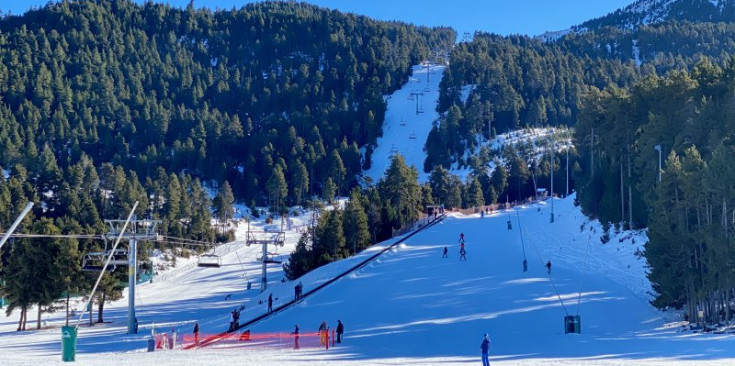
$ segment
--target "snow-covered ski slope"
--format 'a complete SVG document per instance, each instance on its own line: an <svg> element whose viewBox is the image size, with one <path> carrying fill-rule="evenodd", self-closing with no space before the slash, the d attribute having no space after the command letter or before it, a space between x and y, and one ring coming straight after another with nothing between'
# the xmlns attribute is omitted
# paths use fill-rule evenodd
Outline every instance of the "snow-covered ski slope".
<svg viewBox="0 0 735 366"><path fill-rule="evenodd" d="M551 204L541 203L508 211L501 211L485 217L454 215L401 243L371 264L323 289L295 306L249 328L255 334L290 331L299 323L302 332L313 332L324 319L333 329L340 318L346 325L345 343L330 349L259 348L224 342L201 350L144 353L145 341L152 320L160 330L176 326L179 332L191 332L191 322L199 320L203 334L225 330L229 311L237 304L246 304L243 320L266 311L265 304L256 304L272 292L279 302L292 296L294 282L279 283L275 272L268 292L245 291L241 265L233 256L236 251L250 276L256 278L255 249L232 243L220 269L182 265L139 288L141 335L125 336L125 299L107 307L106 325L80 329L77 363L87 365L199 365L203 364L274 365L465 365L479 362L479 346L483 332L492 335L491 362L495 365L735 365L735 336L692 334L666 324L676 319L649 306L643 260L633 255L645 239L643 233L612 233L608 244L600 244L601 226L588 222L573 204L573 197L554 201L555 223L549 223ZM0 322L0 359L3 365L60 363L60 318L49 318L51 329L14 333L17 314ZM380 244L353 258L323 266L302 278L305 292L382 248ZM582 334L563 334L562 320L565 312L558 298L562 297L566 311L582 317ZM458 261L458 234L465 233L468 261ZM551 278L546 275L545 260L553 262ZM521 271L524 251L530 268L528 272ZM440 258L443 247L449 247L449 258ZM514 227L507 231L509 217ZM223 300L230 293L234 300Z"/></svg>
<svg viewBox="0 0 735 366"><path fill-rule="evenodd" d="M387 109L383 129L383 136L378 139L377 146L373 152L371 169L365 172L365 175L371 177L375 183L382 177L390 162L390 157L396 153L400 153L405 159L408 165L414 165L419 172L419 181L424 182L428 180L428 174L423 172L423 166L426 154L423 150L425 144L433 122L439 118L436 108L439 92L439 86L445 67L441 65L429 64L413 66L413 72L408 82L387 98ZM417 101L419 110L417 114ZM427 82L427 71L429 75Z"/></svg>

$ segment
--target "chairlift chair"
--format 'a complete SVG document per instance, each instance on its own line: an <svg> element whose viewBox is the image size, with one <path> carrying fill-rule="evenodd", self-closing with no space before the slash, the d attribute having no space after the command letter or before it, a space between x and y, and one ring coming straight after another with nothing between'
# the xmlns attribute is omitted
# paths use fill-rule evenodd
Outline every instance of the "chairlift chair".
<svg viewBox="0 0 735 366"><path fill-rule="evenodd" d="M283 262L280 260L275 259L278 255L277 251L273 253L271 252L270 251L263 262L267 264L280 264Z"/></svg>
<svg viewBox="0 0 735 366"><path fill-rule="evenodd" d="M82 271L100 271L103 269L104 265L111 253L108 249L107 251L97 252L89 252L85 254L82 259ZM127 251L123 249L119 249L112 252L112 257L105 271L114 271L119 266L124 266L128 264Z"/></svg>
<svg viewBox="0 0 735 366"><path fill-rule="evenodd" d="M200 267L213 267L217 268L221 267L221 258L218 256L214 254L204 254L199 256L197 265Z"/></svg>
<svg viewBox="0 0 735 366"><path fill-rule="evenodd" d="M205 254L201 254L198 259L197 266L200 267L212 267L219 268L221 265L221 258L215 254L216 250L216 247L212 246L212 250L211 253Z"/></svg>

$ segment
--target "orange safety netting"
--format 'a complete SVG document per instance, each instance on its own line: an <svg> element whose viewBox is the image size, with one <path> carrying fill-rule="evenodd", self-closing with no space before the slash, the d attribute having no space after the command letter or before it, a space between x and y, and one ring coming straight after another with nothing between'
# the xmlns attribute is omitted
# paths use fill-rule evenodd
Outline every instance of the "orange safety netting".
<svg viewBox="0 0 735 366"><path fill-rule="evenodd" d="M333 337L329 332L313 332L296 334L280 332L272 333L252 333L248 331L225 334L199 334L198 343L193 333L181 335L182 346L187 349L199 346L207 346L216 342L216 347L246 347L267 348L290 349L313 348L327 348L332 345Z"/></svg>

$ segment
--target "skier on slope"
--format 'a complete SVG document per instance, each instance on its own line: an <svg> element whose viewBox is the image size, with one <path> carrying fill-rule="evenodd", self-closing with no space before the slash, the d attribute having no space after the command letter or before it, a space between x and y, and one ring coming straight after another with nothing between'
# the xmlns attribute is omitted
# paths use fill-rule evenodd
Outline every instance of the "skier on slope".
<svg viewBox="0 0 735 366"><path fill-rule="evenodd" d="M268 314L272 313L273 309L272 311L273 299L272 294L273 293L269 294L268 303Z"/></svg>
<svg viewBox="0 0 735 366"><path fill-rule="evenodd" d="M550 276L551 266L552 266L550 260L548 261L547 262L545 266L547 269L547 274L549 274Z"/></svg>
<svg viewBox="0 0 735 366"><path fill-rule="evenodd" d="M448 248L445 246L443 250L443 253L442 258L448 258Z"/></svg>
<svg viewBox="0 0 735 366"><path fill-rule="evenodd" d="M460 235L460 242L463 243L464 243L464 235L462 232Z"/></svg>
<svg viewBox="0 0 735 366"><path fill-rule="evenodd" d="M463 245L459 252L460 256L460 262L463 258L465 261L467 260L466 255L466 251Z"/></svg>

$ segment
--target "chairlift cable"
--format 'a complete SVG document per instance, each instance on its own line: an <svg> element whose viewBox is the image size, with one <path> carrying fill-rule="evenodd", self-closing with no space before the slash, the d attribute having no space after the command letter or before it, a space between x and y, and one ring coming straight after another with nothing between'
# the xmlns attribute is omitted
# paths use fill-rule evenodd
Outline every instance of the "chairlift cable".
<svg viewBox="0 0 735 366"><path fill-rule="evenodd" d="M561 297L553 279L549 273L549 279L560 302L567 317L569 314L563 301ZM532 246L536 252L541 263L543 264L543 259L538 249L533 242L532 240L531 242Z"/></svg>
<svg viewBox="0 0 735 366"><path fill-rule="evenodd" d="M584 275L586 271L586 266L588 255L591 238L591 232L590 230L586 247L584 262L581 273L580 272L579 287L579 292L576 315L578 316L579 314L579 310L581 301L582 291L582 282Z"/></svg>
<svg viewBox="0 0 735 366"><path fill-rule="evenodd" d="M522 231L521 226L520 219L519 215L518 210L515 210L516 214L517 214L518 228L520 236L521 243L522 245L523 257L524 261L526 260L525 247L523 239Z"/></svg>

